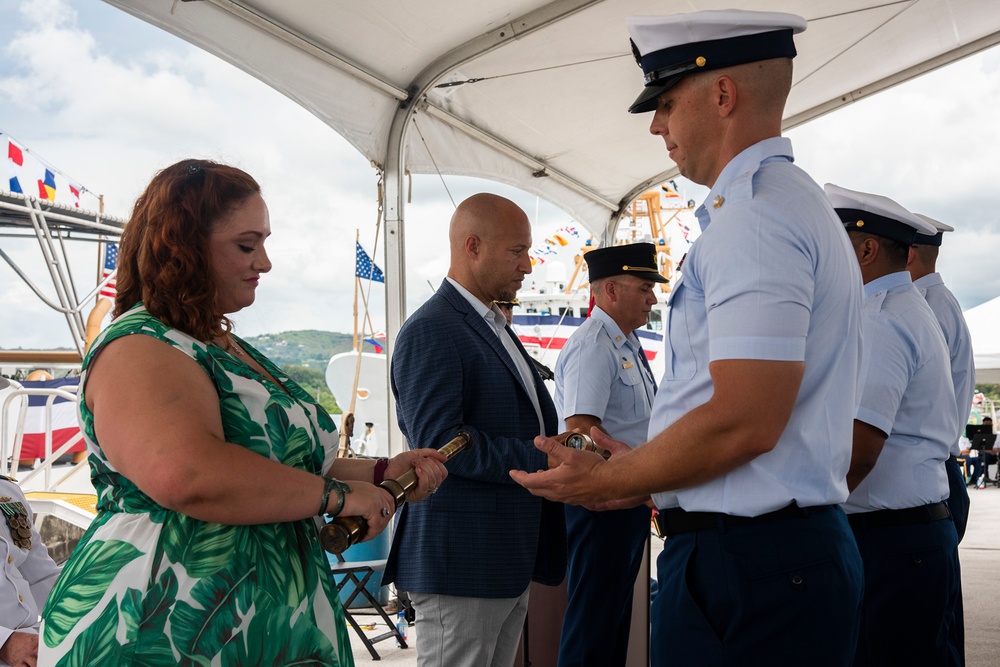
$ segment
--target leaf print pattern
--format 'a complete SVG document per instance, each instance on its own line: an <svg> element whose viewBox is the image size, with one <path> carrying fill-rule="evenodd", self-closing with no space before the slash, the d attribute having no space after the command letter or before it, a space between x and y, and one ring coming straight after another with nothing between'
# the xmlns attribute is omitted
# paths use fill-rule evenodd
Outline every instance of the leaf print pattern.
<svg viewBox="0 0 1000 667"><path fill-rule="evenodd" d="M94 419L83 398L79 403L80 423L90 454L92 480L98 495L98 514L70 558L43 611L39 663L63 666L132 665L300 665L353 666L343 611L312 519L272 524L231 526L204 522L161 507L115 469L105 457L95 436ZM240 339L239 343L282 384L277 386L219 347L196 340L155 320L140 304L116 320L98 338L84 362L81 396L85 397L87 368L99 349L122 336L136 334L153 336L188 354L206 371L217 391L226 440L285 464L320 473L326 449L337 445L334 422L305 392L267 359ZM316 617L328 618L333 609L334 627L318 627Z"/></svg>

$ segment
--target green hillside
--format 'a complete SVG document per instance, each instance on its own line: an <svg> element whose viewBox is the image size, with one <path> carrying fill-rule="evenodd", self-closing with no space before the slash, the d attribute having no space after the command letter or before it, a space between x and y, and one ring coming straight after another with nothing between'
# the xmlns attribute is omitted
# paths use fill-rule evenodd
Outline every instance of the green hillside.
<svg viewBox="0 0 1000 667"><path fill-rule="evenodd" d="M267 356L288 373L289 377L309 392L330 414L337 414L341 412L326 384L325 373L328 362L332 356L352 349L352 336L347 334L315 330L300 330L271 334L265 334L246 338L247 342ZM368 352L375 351L372 345L365 343L362 349Z"/></svg>

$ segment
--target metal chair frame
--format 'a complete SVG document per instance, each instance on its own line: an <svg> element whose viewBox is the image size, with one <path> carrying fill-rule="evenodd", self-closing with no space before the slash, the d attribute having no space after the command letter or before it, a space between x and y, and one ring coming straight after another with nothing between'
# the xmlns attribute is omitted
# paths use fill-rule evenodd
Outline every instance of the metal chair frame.
<svg viewBox="0 0 1000 667"><path fill-rule="evenodd" d="M333 575L343 575L341 581L337 583L337 591L340 596L346 619L361 639L374 660L381 660L373 644L394 637L401 648L407 648L406 640L399 632L395 624L380 603L367 589L367 585L375 574L384 570L387 560L378 560L351 562L345 561L341 555L337 554L338 562L331 565ZM379 615L386 624L389 631L370 638L365 633L354 618L355 615ZM358 595L362 596L375 611L369 612L351 611L350 606ZM345 598L342 591L348 582L354 584L354 590Z"/></svg>

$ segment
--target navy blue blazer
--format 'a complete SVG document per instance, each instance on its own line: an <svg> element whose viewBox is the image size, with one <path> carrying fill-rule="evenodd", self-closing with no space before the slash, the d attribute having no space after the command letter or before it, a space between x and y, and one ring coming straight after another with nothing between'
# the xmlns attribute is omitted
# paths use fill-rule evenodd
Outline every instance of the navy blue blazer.
<svg viewBox="0 0 1000 667"><path fill-rule="evenodd" d="M395 582L398 590L467 597L506 598L519 596L533 580L553 586L561 582L565 574L566 540L562 505L534 497L509 477L510 469L533 471L546 468L546 457L532 445L538 431L538 418L518 371L496 333L446 279L436 294L403 324L392 353L391 380L399 424L411 448L440 448L463 427L473 435L473 445L447 462L449 476L436 493L423 502L405 505L399 517L382 583ZM531 365L547 435L557 434L558 420L551 397ZM508 328L522 355L529 359L517 339Z"/></svg>

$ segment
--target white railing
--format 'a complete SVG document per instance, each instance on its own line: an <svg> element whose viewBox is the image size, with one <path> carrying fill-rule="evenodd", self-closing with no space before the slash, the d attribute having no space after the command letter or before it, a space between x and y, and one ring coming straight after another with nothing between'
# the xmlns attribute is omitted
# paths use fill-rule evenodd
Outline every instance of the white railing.
<svg viewBox="0 0 1000 667"><path fill-rule="evenodd" d="M83 440L82 432L76 433L65 443L53 450L53 436L52 407L58 397L76 403L78 399L76 389L56 388L26 388L10 379L10 389L1 393L3 400L0 410L0 473L18 480L19 485L25 487L36 478L42 477L42 491L55 491L72 476L88 466L86 459L73 465L70 470L57 478L52 466L57 459ZM22 478L18 478L17 470L22 448L25 424L31 396L44 396L44 446L40 464ZM11 415L14 402L18 402L16 418Z"/></svg>

